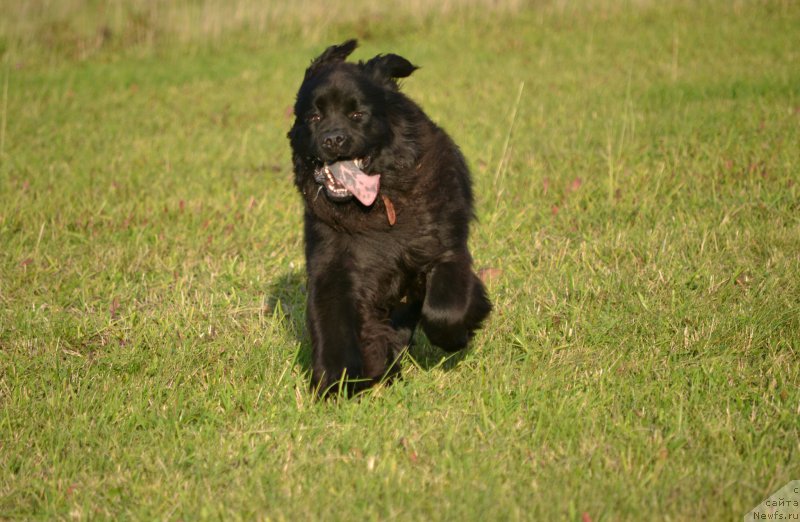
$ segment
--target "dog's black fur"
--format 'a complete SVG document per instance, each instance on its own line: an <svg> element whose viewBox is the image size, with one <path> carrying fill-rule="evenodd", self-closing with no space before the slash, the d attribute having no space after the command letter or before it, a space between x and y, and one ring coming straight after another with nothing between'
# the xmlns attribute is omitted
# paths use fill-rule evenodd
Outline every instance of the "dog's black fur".
<svg viewBox="0 0 800 522"><path fill-rule="evenodd" d="M336 391L339 382L349 394L360 390L395 372L397 360L410 341L418 322L431 342L448 351L463 349L492 309L483 284L472 270L472 259L467 246L469 223L474 216L470 176L465 160L451 138L428 118L421 108L399 91L396 79L407 77L417 68L404 58L393 54L379 55L365 62L344 62L358 44L354 39L326 49L307 69L294 106L295 122L289 133L296 183L305 203L305 248L308 282L307 321L312 341L312 386L320 395ZM353 198L336 198L315 180L314 173L326 162L367 157L364 172L380 175L380 197L368 207Z"/></svg>

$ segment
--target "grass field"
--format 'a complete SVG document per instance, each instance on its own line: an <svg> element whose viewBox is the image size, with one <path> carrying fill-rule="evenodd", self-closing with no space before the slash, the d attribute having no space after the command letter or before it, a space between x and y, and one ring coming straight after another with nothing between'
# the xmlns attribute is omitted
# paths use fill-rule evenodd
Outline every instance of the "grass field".
<svg viewBox="0 0 800 522"><path fill-rule="evenodd" d="M3 2L0 9L0 148L0 519L229 520L736 520L800 471L800 3L772 1L500 2L400 2L394 10L357 2L302 3L278 9L253 2ZM452 135L472 164L479 216L470 239L477 266L486 274L496 311L469 351L450 358L421 339L404 360L404 380L355 400L314 403L309 392L300 202L291 183L287 139L291 104L305 65L326 46L354 35L362 40L356 59L396 51L422 67L403 86Z"/></svg>

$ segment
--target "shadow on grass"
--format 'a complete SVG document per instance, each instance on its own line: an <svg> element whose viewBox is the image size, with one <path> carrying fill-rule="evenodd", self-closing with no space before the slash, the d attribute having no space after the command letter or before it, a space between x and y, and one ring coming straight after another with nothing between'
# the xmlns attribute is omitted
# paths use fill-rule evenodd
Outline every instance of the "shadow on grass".
<svg viewBox="0 0 800 522"><path fill-rule="evenodd" d="M283 314L286 327L295 337L301 346L295 359L304 372L311 372L311 342L307 331L305 310L306 302L306 281L305 274L300 270L296 270L285 273L272 283L269 291L268 304L271 310L279 310ZM449 354L432 345L418 327L414 334L411 345L402 365L406 366L413 363L405 359L410 357L422 370L427 371L437 368L448 370L455 368L464 358L468 349Z"/></svg>
<svg viewBox="0 0 800 522"><path fill-rule="evenodd" d="M296 358L296 363L300 365L303 371L310 373L311 369L311 344L306 325L305 307L306 303L306 280L305 275L301 270L296 270L285 273L270 284L267 303L270 309L276 312L280 312L277 316L283 315L283 321L286 328L296 339L300 346Z"/></svg>

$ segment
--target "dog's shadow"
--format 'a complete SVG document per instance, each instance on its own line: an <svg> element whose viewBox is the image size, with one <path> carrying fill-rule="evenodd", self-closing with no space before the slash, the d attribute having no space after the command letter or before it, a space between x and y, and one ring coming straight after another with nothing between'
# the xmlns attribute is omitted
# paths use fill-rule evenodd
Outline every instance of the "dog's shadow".
<svg viewBox="0 0 800 522"><path fill-rule="evenodd" d="M270 284L267 304L272 311L281 311L282 319L287 329L298 340L299 348L296 357L296 362L304 372L311 373L311 342L307 331L305 311L306 303L306 279L303 271L295 270L283 274ZM465 358L466 350L449 354L430 344L420 328L416 329L410 346L401 364L407 365L411 363L426 371L438 368L449 371L455 368Z"/></svg>

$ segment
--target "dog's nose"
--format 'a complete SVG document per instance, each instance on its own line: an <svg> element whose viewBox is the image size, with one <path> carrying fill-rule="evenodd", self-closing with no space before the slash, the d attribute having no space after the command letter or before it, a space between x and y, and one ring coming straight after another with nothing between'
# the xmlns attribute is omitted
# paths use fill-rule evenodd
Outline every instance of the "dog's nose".
<svg viewBox="0 0 800 522"><path fill-rule="evenodd" d="M323 136L322 143L323 148L330 152L336 152L340 151L340 150L347 140L346 136L343 133L336 131L327 134Z"/></svg>

